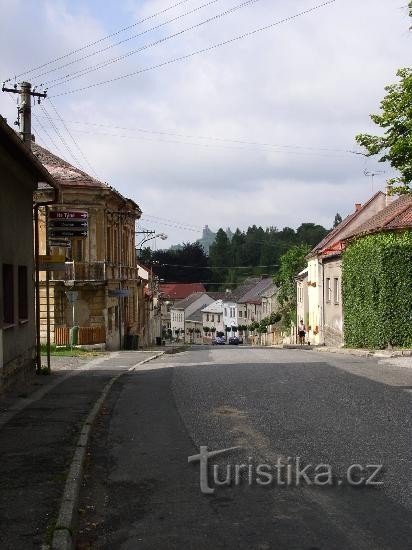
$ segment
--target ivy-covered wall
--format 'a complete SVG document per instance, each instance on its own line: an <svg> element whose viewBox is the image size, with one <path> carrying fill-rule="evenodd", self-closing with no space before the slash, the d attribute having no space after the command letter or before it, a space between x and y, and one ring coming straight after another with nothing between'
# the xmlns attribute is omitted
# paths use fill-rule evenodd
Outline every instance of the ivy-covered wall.
<svg viewBox="0 0 412 550"><path fill-rule="evenodd" d="M360 238L349 245L343 255L342 272L342 289L344 320L344 330L345 346L385 349L388 345L404 347L412 347L412 231L405 231L400 233L388 232L371 235Z"/></svg>

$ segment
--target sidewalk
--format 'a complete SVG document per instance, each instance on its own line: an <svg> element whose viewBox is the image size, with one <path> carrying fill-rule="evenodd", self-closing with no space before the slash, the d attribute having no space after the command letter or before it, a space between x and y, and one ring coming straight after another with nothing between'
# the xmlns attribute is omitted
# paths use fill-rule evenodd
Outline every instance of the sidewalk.
<svg viewBox="0 0 412 550"><path fill-rule="evenodd" d="M0 400L0 548L9 550L47 548L57 516L68 470L83 422L107 383L117 374L125 372L138 363L158 354L154 352L125 351L106 354L88 361L76 358L53 358L52 375L35 377L35 391L27 397L16 399L9 398Z"/></svg>

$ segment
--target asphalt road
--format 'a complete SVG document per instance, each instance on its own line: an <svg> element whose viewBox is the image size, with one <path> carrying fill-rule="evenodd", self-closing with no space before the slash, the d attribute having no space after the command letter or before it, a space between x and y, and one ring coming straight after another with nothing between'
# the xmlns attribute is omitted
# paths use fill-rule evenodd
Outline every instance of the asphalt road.
<svg viewBox="0 0 412 550"><path fill-rule="evenodd" d="M81 496L78 549L183 549L370 550L389 549L410 550L412 546L411 437L412 360L389 361L296 350L223 348L198 348L172 356L164 356L119 379L104 406L94 429ZM198 455L201 445L211 451L237 447L218 456L209 457L202 485L210 494L200 491L200 461L187 458ZM378 467L370 465L383 465L370 485L365 482Z"/></svg>

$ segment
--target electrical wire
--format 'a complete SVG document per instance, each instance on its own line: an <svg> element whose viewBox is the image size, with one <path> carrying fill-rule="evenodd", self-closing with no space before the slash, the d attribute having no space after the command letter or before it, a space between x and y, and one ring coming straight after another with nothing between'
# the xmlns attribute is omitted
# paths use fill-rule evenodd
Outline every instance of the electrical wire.
<svg viewBox="0 0 412 550"><path fill-rule="evenodd" d="M175 8L182 4L186 3L191 0L182 0L177 3L170 6L162 10L144 18L131 25L122 28L110 34L95 41L89 43L81 47L71 51L63 55L53 59L47 62L25 71L19 74L14 76L14 80L24 75L26 75L49 65L56 62L69 57L77 53L111 38L136 26L154 18L165 13L170 10ZM7 78L6 82L12 80L12 77L8 79Z"/></svg>
<svg viewBox="0 0 412 550"><path fill-rule="evenodd" d="M248 266L196 266L184 265L165 263L160 262L160 263L155 265L161 266L176 267L182 268L199 269L207 269L211 270L220 269L251 269L260 268L279 267L279 264L260 265Z"/></svg>
<svg viewBox="0 0 412 550"><path fill-rule="evenodd" d="M131 40L142 36L146 34L159 29L166 25L174 22L194 13L221 0L210 0L210 1L189 11L143 31L142 32L117 42L79 58L34 76L33 79L37 79L56 71L80 62L118 46ZM72 77L77 74L84 71L93 72L87 69L94 69L94 67L100 68L98 64L72 73ZM66 75L44 83L45 85L59 80L63 80L69 77L71 75ZM119 60L135 53L140 50L136 50L135 52L131 52L120 57Z"/></svg>
<svg viewBox="0 0 412 550"><path fill-rule="evenodd" d="M41 102L40 106L44 113L48 119L51 125L51 126L70 155L74 160L77 165L78 166L82 165L81 164L76 156L73 152L68 144L51 118L48 112L44 106Z"/></svg>
<svg viewBox="0 0 412 550"><path fill-rule="evenodd" d="M246 138L225 138L213 136L209 136L188 134L182 134L177 132L166 130L158 130L139 128L130 128L114 125L109 125L84 121L65 120L67 124L77 124L112 129L141 133L145 134L175 137L186 139L196 139L204 141L209 141L247 145L266 148L295 149L299 150L320 151L328 152L347 153L364 156L366 156L360 152L348 149L332 148L323 146L318 147L288 144L276 144L265 142L261 142L254 140L250 140ZM118 134L98 134L101 135L106 135L114 137L123 137L130 139L131 136L122 136ZM91 133L83 130L74 130L83 133ZM180 143L184 144L184 142L170 141L173 143Z"/></svg>
<svg viewBox="0 0 412 550"><path fill-rule="evenodd" d="M102 180L101 179L92 165L87 158L77 142L68 128L64 120L58 111L55 105L51 100L52 99L48 99L49 102L62 124L72 141L74 145L82 157L85 162L98 180Z"/></svg>
<svg viewBox="0 0 412 550"><path fill-rule="evenodd" d="M200 54L205 53L243 39L254 35L260 32L265 31L274 27L290 21L324 7L337 1L335 0L328 0L328 1L280 20L274 22L270 24L236 36L229 39L212 45L179 57L169 59L169 60L153 65L116 77L98 82L85 86L56 94L51 97L57 97L67 95L69 95L96 87L111 83L147 72L153 70L167 66L174 63L186 60Z"/></svg>

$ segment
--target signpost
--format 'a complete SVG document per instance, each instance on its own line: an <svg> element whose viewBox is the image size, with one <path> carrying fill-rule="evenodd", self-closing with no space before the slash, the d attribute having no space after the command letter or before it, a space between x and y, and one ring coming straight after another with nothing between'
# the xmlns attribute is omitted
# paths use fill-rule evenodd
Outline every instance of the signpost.
<svg viewBox="0 0 412 550"><path fill-rule="evenodd" d="M72 331L74 331L75 323L75 302L77 301L79 292L77 291L66 291L65 293L68 301L72 306ZM70 338L70 340L71 350L73 347L73 342L74 334L73 332L73 337Z"/></svg>
<svg viewBox="0 0 412 550"><path fill-rule="evenodd" d="M49 212L48 235L50 239L60 239L65 237L76 238L86 238L88 234L88 211L55 211L57 210Z"/></svg>

